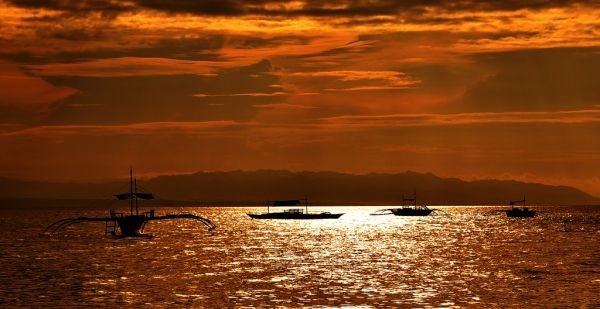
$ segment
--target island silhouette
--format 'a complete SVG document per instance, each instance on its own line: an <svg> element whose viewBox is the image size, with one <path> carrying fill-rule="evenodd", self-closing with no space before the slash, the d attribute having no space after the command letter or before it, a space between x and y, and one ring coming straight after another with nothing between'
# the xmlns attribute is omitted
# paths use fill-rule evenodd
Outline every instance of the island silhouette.
<svg viewBox="0 0 600 309"><path fill-rule="evenodd" d="M159 200L184 201L192 201L209 205L264 205L265 200L308 195L313 205L400 205L403 195L411 194L416 187L423 201L429 205L506 205L515 196L527 195L528 203L532 205L563 205L598 204L600 200L578 189L566 186L557 186L508 180L487 180L467 181L456 178L442 178L429 173L406 172L393 174L352 174L333 172L296 172L281 170L260 170L254 171L200 172L191 174L158 176L144 180L144 188L154 193ZM84 199L88 200L103 199L122 184L122 180L88 183L66 183L18 180L5 178L0 178L0 198L4 200L33 199Z"/></svg>

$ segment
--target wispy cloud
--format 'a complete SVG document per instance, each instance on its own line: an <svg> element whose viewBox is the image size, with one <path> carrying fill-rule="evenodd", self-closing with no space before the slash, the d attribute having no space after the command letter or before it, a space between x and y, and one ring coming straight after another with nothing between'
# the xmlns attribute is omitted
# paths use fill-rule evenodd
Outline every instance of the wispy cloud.
<svg viewBox="0 0 600 309"><path fill-rule="evenodd" d="M536 123L559 124L600 123L600 110L578 110L576 111L542 112L469 113L447 114L402 114L359 116L340 116L323 118L318 121L299 121L294 124L293 130L307 132L324 132L323 130L329 128L334 132L339 128L368 128L436 126L474 125L481 124L529 124ZM216 132L233 131L240 129L251 129L257 132L285 132L289 127L284 123L264 123L253 121L242 122L238 121L203 121L191 122L153 122L110 125L47 125L23 128L12 124L6 125L7 130L0 134L0 137L39 136L55 136L90 135L102 136L119 135L139 135L176 133L181 134L208 134ZM256 106L260 108L311 109L315 107L292 104L267 104Z"/></svg>
<svg viewBox="0 0 600 309"><path fill-rule="evenodd" d="M377 90L393 90L404 89L418 85L421 81L407 76L404 72L390 71L346 70L340 70L338 71L317 71L285 73L281 73L283 78L300 87L312 91L354 91Z"/></svg>
<svg viewBox="0 0 600 309"><path fill-rule="evenodd" d="M54 63L26 66L30 71L37 75L46 76L75 76L98 77L134 76L147 75L178 75L185 74L206 75L210 76L215 75L217 70L230 67L236 67L244 64L239 62L233 63L229 62L211 61L200 61L180 60L164 58L151 58L125 57L121 58L99 59L73 63Z"/></svg>
<svg viewBox="0 0 600 309"><path fill-rule="evenodd" d="M315 95L318 93L299 93L287 92L277 91L279 92L263 93L241 93L219 94L195 94L194 96L199 98L212 97L267 97L290 96L300 96L311 95Z"/></svg>
<svg viewBox="0 0 600 309"><path fill-rule="evenodd" d="M181 134L207 135L222 134L228 130L233 130L254 125L251 123L243 123L232 121L205 121L201 122L159 122L137 123L117 125L48 125L32 127L15 130L7 131L0 133L0 137L53 137L76 136L102 136L125 135L143 135L170 134L174 133Z"/></svg>
<svg viewBox="0 0 600 309"><path fill-rule="evenodd" d="M49 106L74 94L77 90L67 87L54 85L43 79L25 74L16 63L0 61L0 106L8 106L16 109L38 111L45 111Z"/></svg>
<svg viewBox="0 0 600 309"><path fill-rule="evenodd" d="M600 110L576 110L574 111L542 112L509 112L487 113L467 113L445 114L399 114L377 115L352 115L331 117L321 119L321 123L327 125L331 125L347 127L391 127L414 126L441 126L487 124L509 124L513 123L517 124L521 123L526 124L537 123L560 124L593 123L600 123Z"/></svg>

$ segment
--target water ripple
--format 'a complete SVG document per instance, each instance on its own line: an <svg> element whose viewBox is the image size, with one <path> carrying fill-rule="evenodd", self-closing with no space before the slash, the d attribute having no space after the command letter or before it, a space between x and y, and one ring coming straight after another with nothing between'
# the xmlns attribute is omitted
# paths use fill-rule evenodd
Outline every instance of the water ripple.
<svg viewBox="0 0 600 309"><path fill-rule="evenodd" d="M62 234L51 237L38 237L37 233L46 225L61 217L86 215L104 216L104 210L89 210L84 214L69 210L38 210L34 213L21 210L1 210L3 224L0 228L0 285L0 306L65 306L102 305L111 307L128 306L239 307L262 306L300 307L304 306L335 307L427 307L454 308L467 306L600 307L600 253L597 249L600 235L600 209L579 207L542 208L538 217L524 220L489 215L489 207L448 207L443 209L450 215L415 218L367 215L377 208L361 207L333 209L348 213L338 220L292 221L251 220L245 214L259 209L241 208L197 208L184 210L201 213L217 223L219 228L211 234L202 226L186 221L151 223L146 228L155 238L115 240L103 237L103 224L74 225Z"/></svg>

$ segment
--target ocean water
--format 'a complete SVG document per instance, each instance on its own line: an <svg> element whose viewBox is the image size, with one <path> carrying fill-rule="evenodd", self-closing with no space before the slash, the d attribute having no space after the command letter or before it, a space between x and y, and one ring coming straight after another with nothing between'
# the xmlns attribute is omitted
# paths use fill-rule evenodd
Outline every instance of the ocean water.
<svg viewBox="0 0 600 309"><path fill-rule="evenodd" d="M0 307L27 306L81 306L138 307L142 306L219 308L230 307L294 307L319 306L452 308L457 307L600 307L600 207L537 207L538 215L534 218L508 218L490 213L495 207L439 207L445 213L419 218L368 215L381 207L354 207L312 208L347 213L337 220L282 221L249 219L245 213L263 210L249 207L225 207L221 208L158 208L156 213L190 212L203 215L217 224L218 228L212 232L194 221L150 222L145 229L155 237L140 239L116 239L104 237L104 223L89 223L76 225L57 235L40 237L38 233L55 220L71 216L107 216L106 209L60 209L0 210Z"/></svg>

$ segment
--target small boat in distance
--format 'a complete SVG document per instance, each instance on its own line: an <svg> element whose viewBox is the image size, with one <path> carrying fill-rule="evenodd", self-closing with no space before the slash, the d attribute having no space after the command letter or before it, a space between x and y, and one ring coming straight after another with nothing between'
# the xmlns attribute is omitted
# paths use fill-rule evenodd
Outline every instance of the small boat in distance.
<svg viewBox="0 0 600 309"><path fill-rule="evenodd" d="M433 210L424 205L417 206L416 193L412 198L404 198L403 196L402 208L395 208L390 210L394 215L399 216L427 216L431 214ZM408 202L412 202L412 208L410 204L405 204Z"/></svg>
<svg viewBox="0 0 600 309"><path fill-rule="evenodd" d="M402 207L400 208L381 209L371 214L372 215L382 215L389 214L390 212L396 216L427 216L431 214L435 209L431 209L424 205L417 206L416 194L416 190L412 198L402 198Z"/></svg>
<svg viewBox="0 0 600 309"><path fill-rule="evenodd" d="M312 212L312 213L308 211L308 204L307 197L303 199L285 200L267 201L267 213L248 213L247 215L253 219L337 219L345 213L316 212ZM285 210L281 212L270 212L270 206L293 206L300 205L302 200L303 200L305 205L305 209L299 208L292 208Z"/></svg>
<svg viewBox="0 0 600 309"><path fill-rule="evenodd" d="M529 208L525 207L526 203L526 199L524 197L522 200L512 201L510 202L511 208L511 209L505 211L507 215L507 217L534 217L537 211L529 210ZM523 208L515 207L515 204L522 204Z"/></svg>

